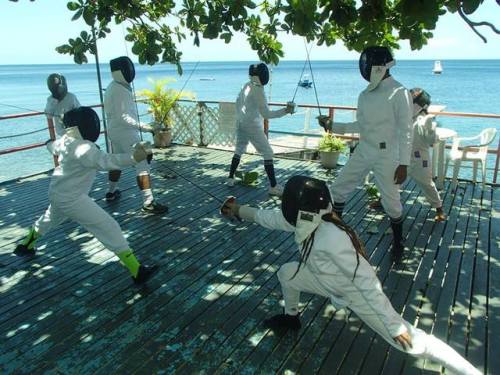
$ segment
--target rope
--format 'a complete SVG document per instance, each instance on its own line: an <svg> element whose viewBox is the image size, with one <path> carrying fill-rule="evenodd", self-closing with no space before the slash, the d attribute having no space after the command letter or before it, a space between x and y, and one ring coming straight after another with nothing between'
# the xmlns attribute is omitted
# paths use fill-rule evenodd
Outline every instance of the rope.
<svg viewBox="0 0 500 375"><path fill-rule="evenodd" d="M307 64L307 60L305 60L304 63L300 76L295 89L293 97L291 101L294 102L299 86L305 70ZM309 49L309 54L313 47L313 44L312 43ZM306 53L307 51L307 45L306 47Z"/></svg>
<svg viewBox="0 0 500 375"><path fill-rule="evenodd" d="M34 131L22 133L17 134L13 135L5 136L0 136L0 139L8 139L23 136L33 134L44 131L47 131L47 127L45 127Z"/></svg>
<svg viewBox="0 0 500 375"><path fill-rule="evenodd" d="M321 109L319 102L314 76L310 59L309 51L307 49L306 39L304 37L304 43L306 50L307 58L307 62L308 62L314 89L315 95L316 100L319 113L320 116L322 116Z"/></svg>

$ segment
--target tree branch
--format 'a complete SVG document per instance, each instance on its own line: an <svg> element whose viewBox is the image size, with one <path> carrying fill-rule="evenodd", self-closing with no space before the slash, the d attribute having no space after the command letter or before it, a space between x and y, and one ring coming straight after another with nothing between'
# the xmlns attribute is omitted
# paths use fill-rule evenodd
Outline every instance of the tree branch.
<svg viewBox="0 0 500 375"><path fill-rule="evenodd" d="M487 39L476 29L476 27L481 26L487 26L491 28L494 33L500 34L500 30L497 29L494 25L490 23L485 21L479 22L475 22L469 19L465 14L462 8L462 2L461 0L457 0L457 9L460 16L469 26L483 41L485 43L487 43Z"/></svg>

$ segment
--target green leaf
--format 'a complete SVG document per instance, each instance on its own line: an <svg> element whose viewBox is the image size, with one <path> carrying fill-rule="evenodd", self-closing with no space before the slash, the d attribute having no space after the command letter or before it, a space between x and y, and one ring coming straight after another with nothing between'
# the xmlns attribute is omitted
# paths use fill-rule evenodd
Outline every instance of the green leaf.
<svg viewBox="0 0 500 375"><path fill-rule="evenodd" d="M94 25L95 21L95 16L93 12L92 12L90 8L85 8L83 11L83 17L87 25L92 26Z"/></svg>
<svg viewBox="0 0 500 375"><path fill-rule="evenodd" d="M71 19L73 21L74 21L80 18L83 12L83 9L79 9L73 16Z"/></svg>
<svg viewBox="0 0 500 375"><path fill-rule="evenodd" d="M79 4L76 2L68 2L67 4L67 8L71 11L75 11L80 8L80 4Z"/></svg>

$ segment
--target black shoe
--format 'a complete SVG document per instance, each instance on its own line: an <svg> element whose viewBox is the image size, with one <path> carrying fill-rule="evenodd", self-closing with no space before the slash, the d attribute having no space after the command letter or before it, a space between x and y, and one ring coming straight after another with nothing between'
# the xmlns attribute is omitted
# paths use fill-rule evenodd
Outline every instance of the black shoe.
<svg viewBox="0 0 500 375"><path fill-rule="evenodd" d="M120 198L121 194L120 190L116 189L114 192L110 192L106 193L105 199L109 202L117 200Z"/></svg>
<svg viewBox="0 0 500 375"><path fill-rule="evenodd" d="M264 320L264 327L270 329L274 331L282 331L289 330L298 331L301 327L301 323L298 315L278 314L268 319Z"/></svg>
<svg viewBox="0 0 500 375"><path fill-rule="evenodd" d="M27 245L22 244L18 244L20 245L17 245L15 251L14 249L14 254L16 254L18 256L34 256L35 254L36 249L35 248L29 249Z"/></svg>
<svg viewBox="0 0 500 375"><path fill-rule="evenodd" d="M145 212L153 214L160 214L167 213L169 208L165 205L160 204L155 201L152 201L151 203L147 205L143 205L142 210Z"/></svg>
<svg viewBox="0 0 500 375"><path fill-rule="evenodd" d="M139 268L138 273L136 277L132 277L135 284L137 285L141 285L143 284L157 272L159 267L156 265L151 266L141 265Z"/></svg>

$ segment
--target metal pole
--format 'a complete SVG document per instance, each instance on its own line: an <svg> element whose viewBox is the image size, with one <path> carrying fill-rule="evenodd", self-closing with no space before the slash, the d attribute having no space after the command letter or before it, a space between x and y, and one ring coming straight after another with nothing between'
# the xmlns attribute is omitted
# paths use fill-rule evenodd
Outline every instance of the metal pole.
<svg viewBox="0 0 500 375"><path fill-rule="evenodd" d="M495 166L493 181L493 183L496 183L497 181L498 171L499 167L500 149L500 136L499 139L499 143L497 147L496 159Z"/></svg>
<svg viewBox="0 0 500 375"><path fill-rule="evenodd" d="M98 84L99 92L100 102L102 106L101 108L102 112L102 118L104 130L106 148L106 152L110 153L109 152L109 146L107 130L107 126L102 92L103 92L101 77L100 69L98 52L97 45L97 41L95 32L95 28L96 27L92 26L92 32L95 50L96 71L97 75Z"/></svg>

